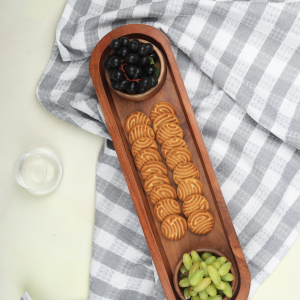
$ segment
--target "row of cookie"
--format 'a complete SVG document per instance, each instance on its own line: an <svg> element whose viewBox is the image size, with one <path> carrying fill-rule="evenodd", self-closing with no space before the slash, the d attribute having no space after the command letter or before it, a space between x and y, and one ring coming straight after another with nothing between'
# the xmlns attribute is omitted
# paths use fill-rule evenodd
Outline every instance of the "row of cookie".
<svg viewBox="0 0 300 300"><path fill-rule="evenodd" d="M168 227L167 222L162 222L170 215L179 215L181 211L180 207L177 201L176 202L177 197L175 189L170 185L170 181L167 175L167 168L162 162L161 156L158 152L158 147L154 139L152 140L153 136L152 132L149 128L145 128L151 126L151 122L146 115L137 111L130 114L125 121L125 128L129 135L129 140L132 145L132 153L135 158L135 162L137 169L141 172L141 176L144 181L144 188L146 193L150 195L150 200L154 207L154 214L158 221L165 223L161 228ZM176 240L179 235L174 232L172 236L167 235L166 237L170 238L174 237ZM153 124L156 131L157 122ZM153 119L153 109L151 115Z"/></svg>
<svg viewBox="0 0 300 300"><path fill-rule="evenodd" d="M209 205L207 200L203 197L204 189L202 184L199 180L200 176L200 172L193 162L192 155L183 139L183 131L181 130L178 118L170 112L159 115L153 122L153 130L159 132L166 132L165 128L172 129L173 136L169 139L169 135L160 135L159 138L163 141L162 145L162 154L165 155L166 163L168 167L173 173L174 182L178 185L177 192L179 199L183 201L182 211L188 219L188 227L193 233L202 235L208 233L214 227L214 219L212 215L209 211ZM167 142L167 147L163 145ZM168 151L163 150L168 148ZM161 142L157 139L159 143Z"/></svg>

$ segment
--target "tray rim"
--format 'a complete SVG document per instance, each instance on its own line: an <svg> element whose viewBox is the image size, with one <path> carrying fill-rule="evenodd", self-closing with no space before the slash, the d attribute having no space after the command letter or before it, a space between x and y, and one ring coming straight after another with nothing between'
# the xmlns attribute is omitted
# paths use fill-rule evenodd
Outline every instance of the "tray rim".
<svg viewBox="0 0 300 300"><path fill-rule="evenodd" d="M175 87L180 99L180 103L184 108L185 117L189 120L190 131L193 136L194 143L208 180L213 195L217 204L216 206L219 211L219 216L232 252L235 259L240 276L240 281L238 290L235 299L242 300L246 300L249 294L251 279L250 273L230 216L207 151L191 105L170 44L168 38L160 31L152 26L140 24L131 24L121 26L107 33L98 43L94 49L90 61L89 68L92 80L104 115L108 115L106 123L114 143L115 148L135 207L147 242L160 279L167 299L176 299L174 288L170 282L169 277L162 260L162 256L160 252L162 246L156 239L151 228L151 224L148 219L146 210L141 200L146 196L141 194L133 174L132 167L126 154L125 147L106 94L104 86L101 79L99 64L102 53L101 49L105 49L112 39L120 37L124 35L140 34L151 37L161 46L161 51L169 54L165 58L166 62L171 71L171 75L176 83ZM122 157L119 153L125 154L126 158Z"/></svg>

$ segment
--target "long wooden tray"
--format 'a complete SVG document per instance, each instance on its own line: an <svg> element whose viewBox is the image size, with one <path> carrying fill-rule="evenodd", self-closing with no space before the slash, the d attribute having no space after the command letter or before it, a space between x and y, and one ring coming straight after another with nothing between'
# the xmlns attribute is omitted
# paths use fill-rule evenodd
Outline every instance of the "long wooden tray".
<svg viewBox="0 0 300 300"><path fill-rule="evenodd" d="M168 39L162 32L150 26L138 24L132 24L117 28L108 33L97 45L92 54L90 62L90 72L105 119L116 151L144 233L167 299L180 299L174 288L172 277L176 264L183 254L197 248L212 248L220 250L230 259L237 270L238 288L231 299L246 300L250 289L250 273L237 237L226 205L204 143L182 79ZM195 235L188 230L183 238L177 241L170 241L161 234L160 223L153 217L153 207L150 202L149 196L145 194L142 181L135 165L128 140L128 136L124 128L124 121L131 112L138 110L150 116L150 111L153 105L161 101L171 102L176 108L181 127L184 133L184 138L193 157L194 164L200 169L200 180L204 186L205 192L204 196L208 199L211 213L215 216L215 227L209 234L202 236ZM105 78L105 73L102 67L103 62L111 50L109 46L111 40L123 36L147 40L159 48L165 57L167 68L167 74L165 83L161 90L153 97L142 102L136 102L123 99L110 89ZM168 176L174 188L177 189L172 178L172 174L170 170Z"/></svg>

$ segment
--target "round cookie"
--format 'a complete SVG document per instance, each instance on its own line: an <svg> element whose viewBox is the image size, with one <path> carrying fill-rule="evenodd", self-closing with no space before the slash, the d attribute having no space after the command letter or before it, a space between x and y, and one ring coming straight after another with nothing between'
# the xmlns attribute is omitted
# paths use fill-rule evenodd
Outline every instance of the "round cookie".
<svg viewBox="0 0 300 300"><path fill-rule="evenodd" d="M175 189L170 185L166 184L162 184L160 185L156 185L152 190L150 194L150 200L153 205L154 205L160 200L167 198L177 199L177 195Z"/></svg>
<svg viewBox="0 0 300 300"><path fill-rule="evenodd" d="M135 126L139 125L143 125L150 126L151 128L151 124L152 124L148 116L143 113L139 111L135 111L130 114L125 121L125 129L128 134L132 128Z"/></svg>
<svg viewBox="0 0 300 300"><path fill-rule="evenodd" d="M150 175L154 173L160 173L166 175L167 175L167 168L162 162L158 161L150 161L146 163L145 163L141 170L141 174L142 180L144 180Z"/></svg>
<svg viewBox="0 0 300 300"><path fill-rule="evenodd" d="M147 148L138 152L138 153L135 158L135 163L138 170L141 170L144 165L145 164L150 161L160 161L162 160L160 155L158 151L151 148Z"/></svg>
<svg viewBox="0 0 300 300"><path fill-rule="evenodd" d="M170 184L170 180L169 179L166 175L158 173L154 173L154 174L149 175L146 179L144 183L144 188L145 192L149 195L154 187L161 184Z"/></svg>
<svg viewBox="0 0 300 300"><path fill-rule="evenodd" d="M168 140L171 138L176 137L183 138L183 132L179 125L178 125L171 123L167 123L163 125L158 129L156 136L158 142L161 146L164 142L164 141Z"/></svg>
<svg viewBox="0 0 300 300"><path fill-rule="evenodd" d="M182 217L178 215L171 215L164 219L164 220L161 225L161 230L163 235L168 239L173 240L177 240L181 239L184 235L187 229L187 224L186 220Z"/></svg>
<svg viewBox="0 0 300 300"><path fill-rule="evenodd" d="M188 217L193 211L201 209L204 210L209 210L209 204L207 200L204 196L195 194L187 197L183 203L182 210L185 216Z"/></svg>
<svg viewBox="0 0 300 300"><path fill-rule="evenodd" d="M146 125L137 125L132 128L129 133L129 141L131 145L138 139L144 137L148 137L153 139L154 141L155 137L155 134L152 128Z"/></svg>
<svg viewBox="0 0 300 300"><path fill-rule="evenodd" d="M157 220L161 222L167 217L170 215L179 215L181 211L179 204L176 200L172 199L162 199L155 204L154 209L154 214Z"/></svg>
<svg viewBox="0 0 300 300"><path fill-rule="evenodd" d="M190 214L188 218L188 226L190 230L194 233L198 235L204 235L208 233L213 229L214 225L214 218L212 214L208 211L199 209Z"/></svg>
<svg viewBox="0 0 300 300"><path fill-rule="evenodd" d="M136 157L137 153L141 150L147 148L151 148L158 151L158 146L155 140L151 138L147 137L143 137L138 139L133 143L131 151L132 151L133 157Z"/></svg>
<svg viewBox="0 0 300 300"><path fill-rule="evenodd" d="M179 125L180 124L178 119L175 114L163 113L165 114L161 114L158 116L156 118L153 122L153 128L154 132L158 132L156 131L163 125L167 123L171 123Z"/></svg>
<svg viewBox="0 0 300 300"><path fill-rule="evenodd" d="M188 149L179 147L174 149L169 152L166 158L166 163L169 169L172 171L176 168L176 166L182 163L187 162L191 162L193 161L191 152Z"/></svg>
<svg viewBox="0 0 300 300"><path fill-rule="evenodd" d="M192 178L199 179L200 175L198 168L191 162L185 162L178 164L175 168L173 172L173 179L176 185L177 183L177 186L180 182L181 181L187 178Z"/></svg>
<svg viewBox="0 0 300 300"><path fill-rule="evenodd" d="M170 139L165 141L162 145L161 149L161 153L164 158L166 158L167 155L172 149L180 147L184 148L188 148L185 141L181 138L177 137L174 137Z"/></svg>
<svg viewBox="0 0 300 300"><path fill-rule="evenodd" d="M204 191L204 188L202 184L198 179L188 178L189 179L185 179L180 182L177 188L177 195L180 200L183 201L189 196L194 194L203 195Z"/></svg>
<svg viewBox="0 0 300 300"><path fill-rule="evenodd" d="M156 104L152 107L150 114L150 118L152 122L154 121L157 116L164 113L168 113L176 115L176 111L175 107L171 104L167 102L160 102Z"/></svg>

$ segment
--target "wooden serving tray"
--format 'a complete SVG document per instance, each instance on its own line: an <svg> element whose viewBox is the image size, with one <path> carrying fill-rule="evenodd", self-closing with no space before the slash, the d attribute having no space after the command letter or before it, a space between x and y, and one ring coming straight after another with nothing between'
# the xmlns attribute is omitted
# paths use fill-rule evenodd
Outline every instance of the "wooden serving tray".
<svg viewBox="0 0 300 300"><path fill-rule="evenodd" d="M116 28L107 34L97 45L92 54L90 62L90 72L102 110L130 192L153 259L167 299L180 299L174 288L173 281L173 272L177 263L184 253L200 248L213 248L221 251L230 259L237 272L238 288L231 299L246 300L250 289L250 273L237 237L226 205L204 143L171 47L167 37L160 31L150 26L138 24L132 24ZM160 229L161 223L154 218L152 205L148 195L144 192L142 180L134 162L127 134L124 128L124 121L129 114L134 111L142 111L148 116L153 105L162 101L166 101L171 103L175 106L180 125L184 133L184 138L193 157L193 161L200 171L200 180L203 184L205 191L204 195L209 202L211 212L215 219L215 226L209 234L202 236L196 235L188 230L182 239L175 241L168 240L162 234ZM159 48L165 57L167 72L165 83L159 92L150 99L140 102L129 101L122 98L110 89L105 78L105 73L102 64L111 49L109 45L111 40L123 36L147 40ZM168 176L174 188L177 189L172 177L172 172L169 170ZM182 202L178 199L179 203L182 207Z"/></svg>

